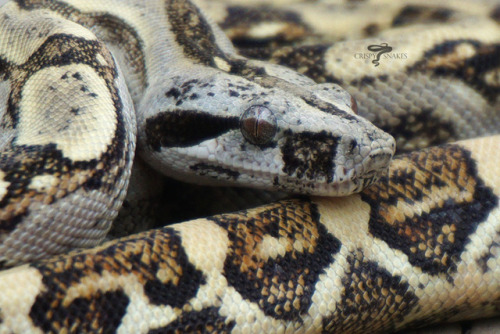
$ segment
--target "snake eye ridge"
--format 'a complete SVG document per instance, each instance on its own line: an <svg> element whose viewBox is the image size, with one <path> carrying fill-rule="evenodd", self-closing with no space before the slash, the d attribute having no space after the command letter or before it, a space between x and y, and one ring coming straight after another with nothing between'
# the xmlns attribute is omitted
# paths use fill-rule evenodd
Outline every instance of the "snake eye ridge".
<svg viewBox="0 0 500 334"><path fill-rule="evenodd" d="M255 145L262 146L269 144L273 139L277 131L277 124L275 115L267 107L260 105L254 105L247 109L240 118L240 130L246 140Z"/></svg>

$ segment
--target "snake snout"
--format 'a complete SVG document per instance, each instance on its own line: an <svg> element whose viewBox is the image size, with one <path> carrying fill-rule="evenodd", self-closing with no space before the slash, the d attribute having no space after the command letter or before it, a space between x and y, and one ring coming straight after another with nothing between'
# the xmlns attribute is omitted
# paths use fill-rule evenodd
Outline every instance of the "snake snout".
<svg viewBox="0 0 500 334"><path fill-rule="evenodd" d="M387 172L390 163L395 152L395 141L393 137L385 133L384 136L380 136L377 140L371 142L367 153L363 160L362 165L363 170L361 174L364 179L372 179L371 183L376 181Z"/></svg>
<svg viewBox="0 0 500 334"><path fill-rule="evenodd" d="M376 172L387 169L393 155L393 153L386 149L378 149L369 155L365 170L365 173L369 173Z"/></svg>

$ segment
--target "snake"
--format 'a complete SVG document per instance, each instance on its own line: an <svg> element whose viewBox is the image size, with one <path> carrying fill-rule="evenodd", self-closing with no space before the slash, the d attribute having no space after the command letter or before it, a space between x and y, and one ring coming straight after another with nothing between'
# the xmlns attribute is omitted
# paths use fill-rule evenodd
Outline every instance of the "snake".
<svg viewBox="0 0 500 334"><path fill-rule="evenodd" d="M491 1L478 6L451 1L440 6L403 3L371 7L369 3L299 2L273 7L268 3L245 6L236 1L136 0L85 1L79 0L15 0L0 7L0 309L0 333L86 332L107 333L241 332L354 333L391 332L430 324L497 316L500 312L500 179L498 175L500 130L500 3ZM250 208L167 225L111 240L106 236L123 205L128 206L130 196L150 189L160 182L157 173L182 181L209 186L234 186L289 193L293 196ZM380 7L384 18L348 32L341 28L319 33L326 14L342 27L347 12L352 19ZM390 44L392 51L378 56L370 53L369 45ZM186 211L198 204L188 200Z"/></svg>

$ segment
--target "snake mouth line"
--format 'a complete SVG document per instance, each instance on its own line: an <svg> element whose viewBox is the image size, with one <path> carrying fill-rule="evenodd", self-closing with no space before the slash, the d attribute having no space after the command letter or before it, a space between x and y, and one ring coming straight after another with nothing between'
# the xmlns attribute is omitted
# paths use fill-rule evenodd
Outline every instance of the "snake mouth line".
<svg viewBox="0 0 500 334"><path fill-rule="evenodd" d="M191 170L196 173L196 178L190 178L196 183L206 185L244 186L271 191L282 191L294 194L304 194L322 196L343 196L360 191L378 179L383 174L376 171L370 171L361 177L357 177L354 169L349 170L345 175L339 171L344 169L340 166L334 171L341 175L340 180L327 181L326 177L319 178L316 180L311 180L297 177L293 175L289 175L267 171L259 171L254 169L230 166L225 166L211 165L203 163L199 163L190 167Z"/></svg>
<svg viewBox="0 0 500 334"><path fill-rule="evenodd" d="M376 182L384 175L383 171L379 172L373 171L362 177L351 179L346 179L343 181L338 181L333 183L323 182L311 182L305 181L299 182L296 180L291 180L288 182L281 180L282 183L279 187L281 191L311 195L317 196L336 197L346 196L354 193L358 193L367 187Z"/></svg>
<svg viewBox="0 0 500 334"><path fill-rule="evenodd" d="M265 167L251 164L247 165L241 164L237 166L229 164L221 165L210 162L199 162L189 167L190 171L196 175L195 183L209 185L243 186L272 191L284 191L290 193L298 193L321 196L344 196L361 191L379 179L387 173L389 163L393 155L392 149L387 148L380 148L373 151L353 167L346 169L343 165L339 165L331 170L324 171L312 170L296 170L293 174L284 173L279 166Z"/></svg>

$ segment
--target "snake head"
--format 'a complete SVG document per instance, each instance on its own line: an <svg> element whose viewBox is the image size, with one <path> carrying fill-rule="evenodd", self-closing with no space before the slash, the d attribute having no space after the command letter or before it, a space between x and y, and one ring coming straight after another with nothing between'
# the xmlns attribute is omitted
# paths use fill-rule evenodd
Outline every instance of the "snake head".
<svg viewBox="0 0 500 334"><path fill-rule="evenodd" d="M139 125L139 143L144 159L166 175L179 179L202 184L224 184L308 194L338 196L360 191L385 173L395 150L395 143L393 138L355 113L355 102L349 94L335 84L317 84L302 75L277 65L239 59L224 65L226 72L205 67L187 80L181 75L168 78L158 86L167 87L160 91L146 95L140 108Z"/></svg>

